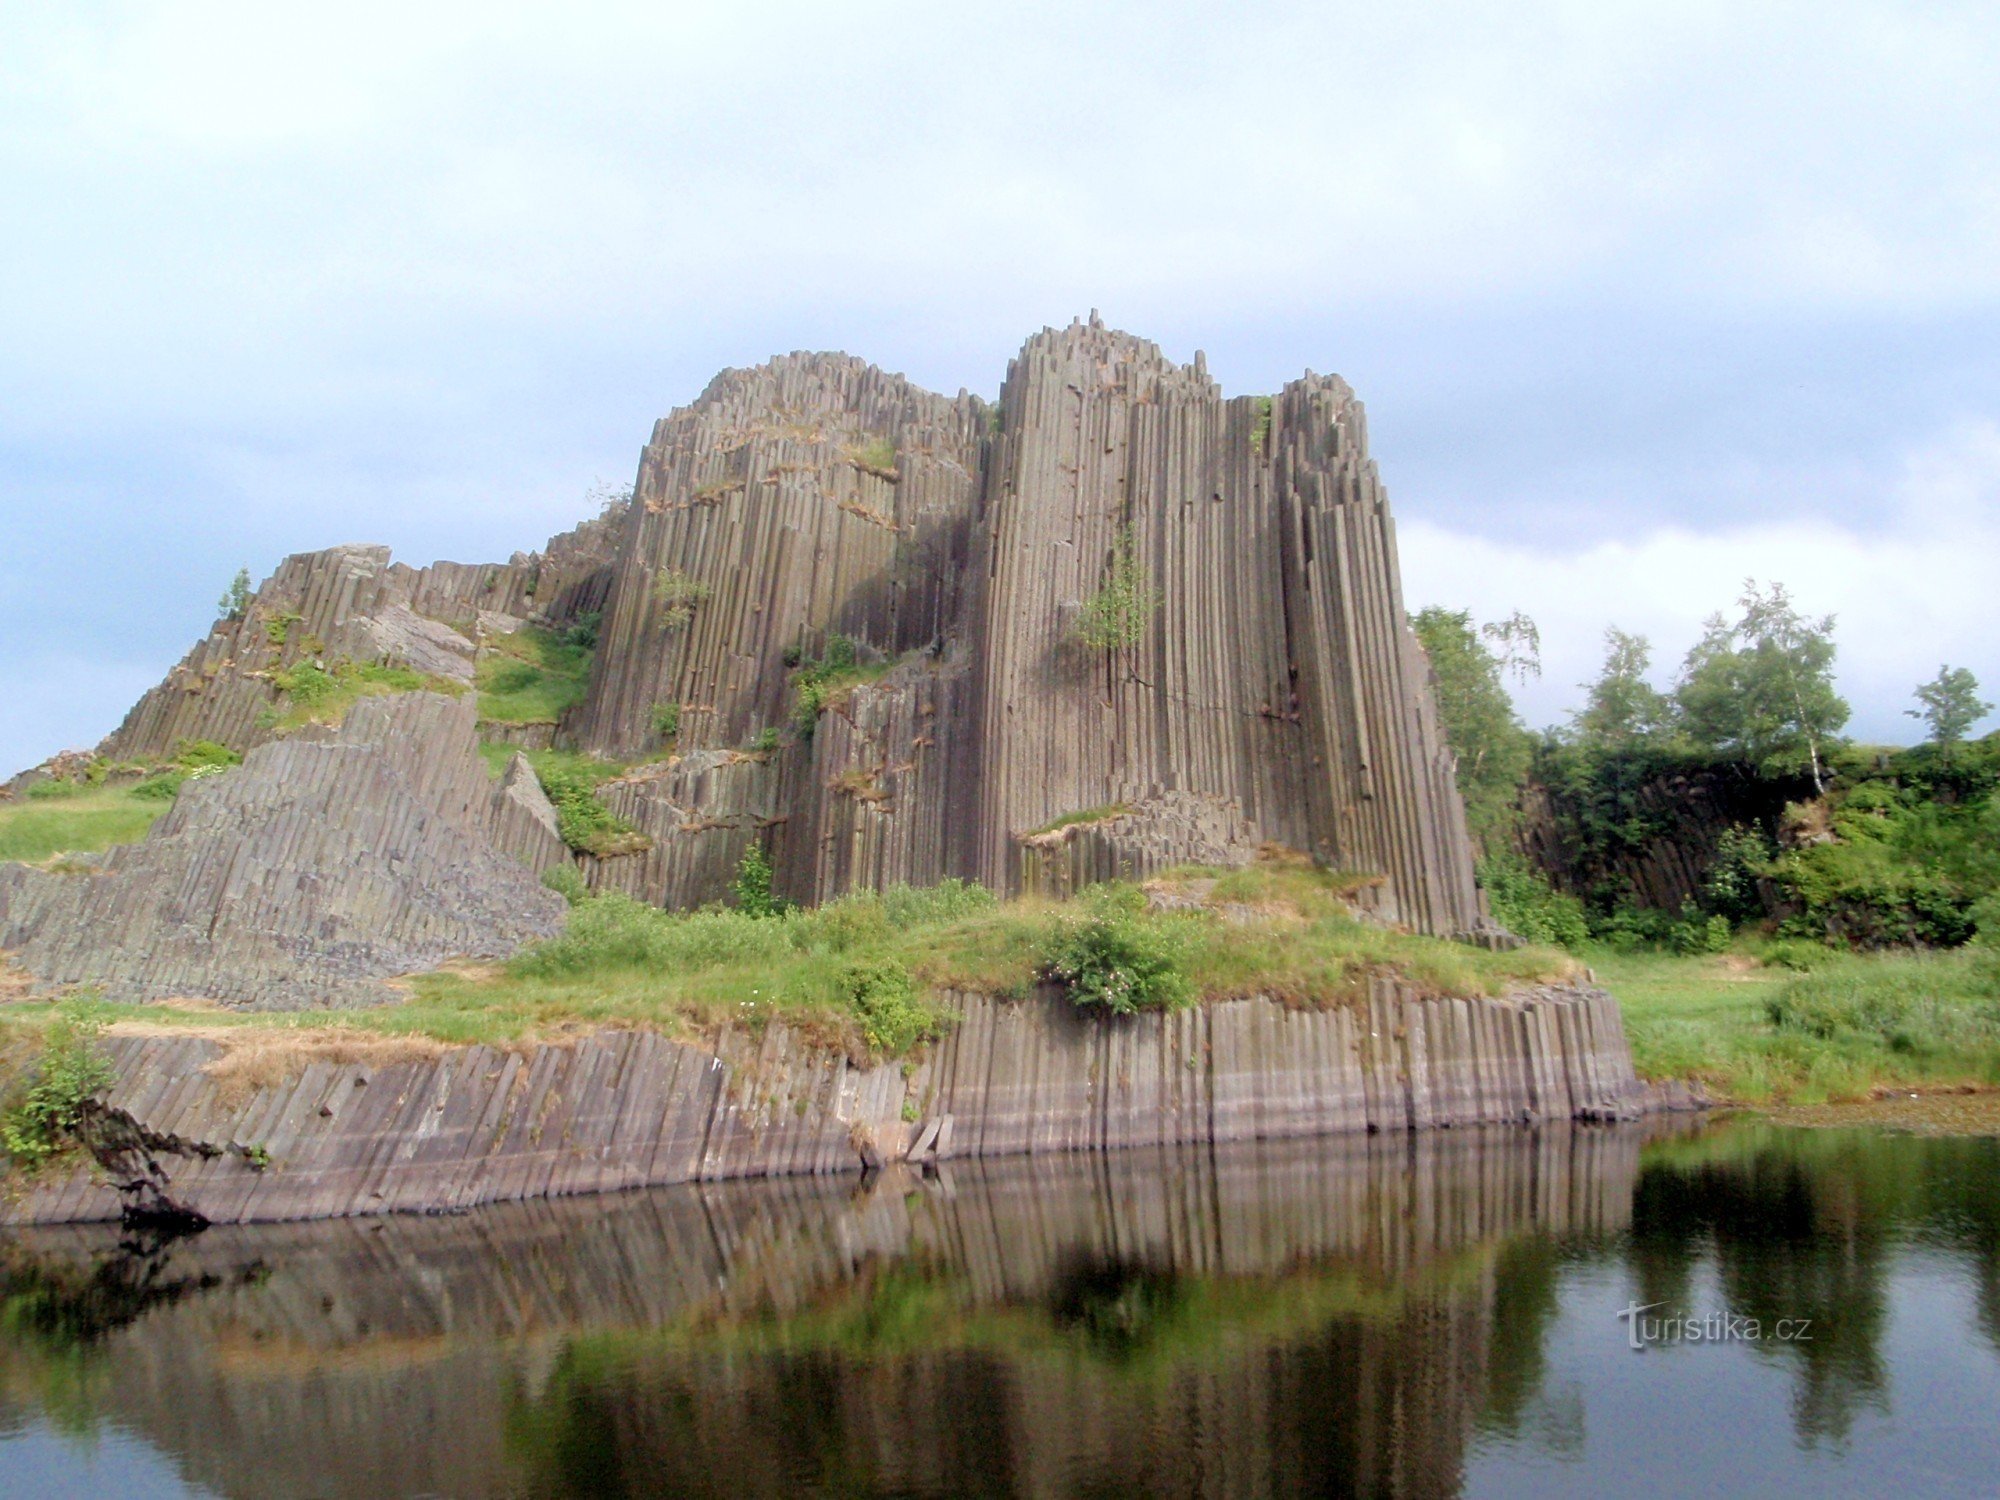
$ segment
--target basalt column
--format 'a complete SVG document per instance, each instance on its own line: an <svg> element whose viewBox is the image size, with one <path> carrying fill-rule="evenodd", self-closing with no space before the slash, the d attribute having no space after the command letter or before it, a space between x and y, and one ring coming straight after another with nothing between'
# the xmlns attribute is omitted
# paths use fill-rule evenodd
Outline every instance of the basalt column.
<svg viewBox="0 0 2000 1500"><path fill-rule="evenodd" d="M1380 874L1383 914L1430 932L1460 933L1480 925L1470 857L1449 758L1436 731L1424 661L1403 619L1392 525L1364 440L1359 406L1342 382L1307 376L1274 401L1224 400L1201 361L1176 368L1153 346L1092 321L1032 338L1010 370L985 486L991 564L974 650L981 770L973 868L985 882L1015 889L1050 824L1083 817L1095 843L1119 844L1107 873L1134 874L1190 858L1190 814L1225 832L1199 841L1204 862L1246 855L1259 839L1309 851L1337 867Z"/></svg>
<svg viewBox="0 0 2000 1500"><path fill-rule="evenodd" d="M968 534L977 498L984 405L967 396L949 400L845 355L797 354L719 376L696 403L659 422L641 461L633 507L606 613L591 691L576 724L579 743L598 754L632 758L658 746L657 711L676 703L682 749L727 749L745 745L790 715L787 652L812 657L836 631L883 657L942 643L958 606Z"/></svg>

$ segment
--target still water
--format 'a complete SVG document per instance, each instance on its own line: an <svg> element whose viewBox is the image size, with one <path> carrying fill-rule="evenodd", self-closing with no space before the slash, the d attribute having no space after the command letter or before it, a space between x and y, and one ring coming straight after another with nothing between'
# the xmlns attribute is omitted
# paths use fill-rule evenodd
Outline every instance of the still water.
<svg viewBox="0 0 2000 1500"><path fill-rule="evenodd" d="M468 1215L219 1230L165 1244L123 1238L109 1225L0 1236L0 1496L630 1495L1935 1495L2000 1493L2000 1141L1795 1130L1746 1123L1682 1130L1586 1128L1324 1141L1211 1153L955 1165L935 1176L735 1184L493 1208Z"/></svg>

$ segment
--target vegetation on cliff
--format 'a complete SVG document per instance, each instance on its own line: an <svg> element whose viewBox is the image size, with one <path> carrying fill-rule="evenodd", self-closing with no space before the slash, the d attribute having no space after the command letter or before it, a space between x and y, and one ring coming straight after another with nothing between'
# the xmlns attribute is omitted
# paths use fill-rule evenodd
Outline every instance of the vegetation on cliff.
<svg viewBox="0 0 2000 1500"><path fill-rule="evenodd" d="M892 1056L920 1043L943 1023L936 995L946 988L1018 996L1047 976L1073 983L1077 1000L1124 1008L1263 995L1299 1007L1349 1004L1364 997L1370 976L1396 972L1431 994L1488 995L1577 974L1575 962L1546 947L1503 953L1384 929L1357 916L1348 903L1354 881L1309 867L1265 864L1242 871L1178 870L1140 887L1119 883L1096 888L1081 902L999 901L985 887L954 881L923 890L905 887L759 915L724 907L669 913L614 892L591 896L569 881L572 910L565 932L509 961L413 977L401 1005L275 1014L107 1005L103 1015L156 1025L325 1031L329 1028L466 1043L501 1043L603 1026L638 1026L697 1036L726 1024L759 1027L775 1016L863 1052ZM1125 986L1112 972L1136 952L1147 959L1144 982ZM38 1024L49 1012L44 1002L20 1002L6 1007L13 1021Z"/></svg>
<svg viewBox="0 0 2000 1500"><path fill-rule="evenodd" d="M482 721L501 724L556 724L566 711L582 700L587 690L595 642L595 619L561 632L530 626L488 637L476 667L475 684L479 693L479 715Z"/></svg>
<svg viewBox="0 0 2000 1500"><path fill-rule="evenodd" d="M1478 628L1468 614L1428 609L1415 619L1439 680L1439 704L1483 854L1480 879L1496 917L1515 932L1583 956L1620 998L1641 1075L1702 1077L1723 1097L1756 1100L1851 1098L1881 1087L2000 1084L2000 734L1967 744L1966 735L1989 710L1970 672L1946 667L1914 694L1929 741L1905 750L1853 746L1838 737L1848 709L1833 687L1834 621L1801 616L1782 587L1747 584L1734 617L1714 616L1668 692L1648 682L1652 651L1645 638L1608 630L1603 668L1568 726L1535 737L1520 724L1505 693L1505 627Z"/></svg>

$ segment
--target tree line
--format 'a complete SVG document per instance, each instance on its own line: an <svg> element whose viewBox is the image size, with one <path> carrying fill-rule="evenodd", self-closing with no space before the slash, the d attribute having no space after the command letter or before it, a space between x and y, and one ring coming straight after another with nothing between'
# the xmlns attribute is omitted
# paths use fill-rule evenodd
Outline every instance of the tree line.
<svg viewBox="0 0 2000 1500"><path fill-rule="evenodd" d="M2000 889L2000 735L1969 746L1967 737L1992 710L1972 671L1947 664L1914 690L1909 716L1924 725L1925 742L1914 749L1862 754L1844 736L1851 708L1835 686L1835 617L1803 613L1783 584L1746 581L1732 612L1711 615L1666 691L1652 683L1653 647L1645 636L1608 628L1602 667L1567 723L1534 735L1521 723L1507 684L1540 673L1539 632L1525 614L1479 625L1468 611L1428 607L1410 622L1429 657L1441 721L1454 752L1471 829L1483 851L1482 878L1496 907L1539 907L1542 915L1523 919L1537 937L1614 936L1622 928L1712 945L1749 920L1799 936L1876 942L1961 942L1979 923L1974 909ZM1528 870L1517 840L1524 787L1534 786L1554 812L1578 869L1613 872L1651 840L1680 836L1647 787L1706 768L1755 781L1772 813L1714 832L1698 852L1707 869L1687 911L1642 913L1614 875L1563 896L1574 909L1548 910L1548 870Z"/></svg>

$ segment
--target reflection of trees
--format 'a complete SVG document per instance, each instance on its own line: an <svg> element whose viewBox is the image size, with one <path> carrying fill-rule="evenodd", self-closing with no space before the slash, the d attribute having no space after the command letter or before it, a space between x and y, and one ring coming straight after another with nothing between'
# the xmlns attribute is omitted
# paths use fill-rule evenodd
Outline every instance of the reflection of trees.
<svg viewBox="0 0 2000 1500"><path fill-rule="evenodd" d="M1801 1442L1845 1439L1859 1409L1887 1410L1887 1380L1881 1352L1893 1245L1911 1232L1965 1248L1977 1259L1987 1333L2000 1341L2000 1177L1996 1142L1929 1140L1860 1132L1782 1132L1748 1129L1731 1133L1707 1157L1676 1155L1645 1170L1634 1198L1632 1262L1642 1302L1658 1301L1691 1313L1690 1286L1696 1264L1712 1253L1727 1312L1759 1320L1767 1336L1757 1352L1795 1366L1794 1421ZM1810 1317L1811 1339L1780 1344L1768 1340L1775 1322Z"/></svg>

